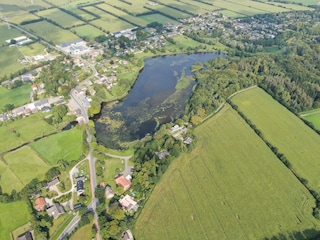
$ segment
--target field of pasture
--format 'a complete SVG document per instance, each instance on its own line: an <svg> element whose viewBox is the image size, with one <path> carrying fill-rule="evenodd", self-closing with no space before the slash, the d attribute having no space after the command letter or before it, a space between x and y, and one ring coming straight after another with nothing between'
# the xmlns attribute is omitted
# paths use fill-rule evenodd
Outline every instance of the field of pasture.
<svg viewBox="0 0 320 240"><path fill-rule="evenodd" d="M316 5L320 2L317 0L290 0L291 3L300 4L307 6L312 5ZM268 2L270 0L261 0L264 1Z"/></svg>
<svg viewBox="0 0 320 240"><path fill-rule="evenodd" d="M47 18L51 20L64 28L67 28L75 26L82 24L84 24L84 22L56 8L52 8L54 9L50 9L39 12L36 14L42 17Z"/></svg>
<svg viewBox="0 0 320 240"><path fill-rule="evenodd" d="M39 36L47 41L52 42L55 44L60 44L64 42L75 40L79 38L78 36L72 33L71 32L58 27L46 21L42 21L40 22L33 23L25 25L24 26L25 28L38 36Z"/></svg>
<svg viewBox="0 0 320 240"><path fill-rule="evenodd" d="M72 129L55 134L32 143L30 145L44 160L50 164L56 164L59 159L63 159L67 161L78 160L82 154L82 131L76 128L72 128Z"/></svg>
<svg viewBox="0 0 320 240"><path fill-rule="evenodd" d="M9 203L3 204L5 203L0 203L0 224L1 228L0 235L0 239L5 240L10 240L12 239L10 235L11 231L12 231L28 222L29 220L28 205L24 202L20 201L18 202Z"/></svg>
<svg viewBox="0 0 320 240"><path fill-rule="evenodd" d="M81 26L73 28L70 30L77 32L75 33L83 38L87 38L91 40L92 40L96 37L105 34L102 31L90 25L83 25L85 26Z"/></svg>
<svg viewBox="0 0 320 240"><path fill-rule="evenodd" d="M2 187L3 192L10 193L14 189L17 191L19 191L28 183L34 178L43 179L45 173L51 166L46 163L29 147L25 146L15 151L5 154L2 158L0 162L0 176L1 174L0 184Z"/></svg>
<svg viewBox="0 0 320 240"><path fill-rule="evenodd" d="M319 229L319 225L313 217L312 212L315 202L311 195L286 167L281 163L265 144L241 118L236 112L226 105L219 113L195 129L195 134L198 140L196 147L190 154L184 154L173 161L153 191L137 220L134 230L135 237L140 240L149 239L260 239L276 237L281 234L288 239L296 239L293 235L300 234L300 238L308 239L309 236L305 229Z"/></svg>
<svg viewBox="0 0 320 240"><path fill-rule="evenodd" d="M27 103L29 102L30 93L31 89L31 84L23 84L23 85L17 88L11 89L10 90L4 87L0 87L0 112L2 112L3 107L7 104L13 104L17 107Z"/></svg>
<svg viewBox="0 0 320 240"><path fill-rule="evenodd" d="M260 88L256 88L241 93L233 97L232 100L246 116L262 133L265 139L269 141L273 146L277 147L279 152L285 155L288 160L297 174L306 180L311 189L317 192L320 192L320 180L319 176L320 162L319 155L320 157L320 136L305 124L297 117L276 101L269 95Z"/></svg>
<svg viewBox="0 0 320 240"><path fill-rule="evenodd" d="M19 51L16 47L1 46L0 49L1 54L0 57L0 67L1 71L0 72L0 76L5 76L5 75L9 76L10 74L23 69L24 67L24 65L17 61L20 59L24 57Z"/></svg>
<svg viewBox="0 0 320 240"><path fill-rule="evenodd" d="M302 117L313 124L319 131L320 129L320 109L317 109L313 110L305 112L300 113L301 118Z"/></svg>

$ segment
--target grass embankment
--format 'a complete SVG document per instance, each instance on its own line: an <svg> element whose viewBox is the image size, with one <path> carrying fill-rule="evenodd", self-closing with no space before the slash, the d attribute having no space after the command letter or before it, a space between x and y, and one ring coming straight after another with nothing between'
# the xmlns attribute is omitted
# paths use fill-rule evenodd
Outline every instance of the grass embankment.
<svg viewBox="0 0 320 240"><path fill-rule="evenodd" d="M59 159L63 159L67 161L77 160L81 157L82 153L82 131L76 128L74 128L67 131L64 131L58 134L52 135L48 137L42 139L36 142L31 143L30 146L46 161L51 164L56 164Z"/></svg>
<svg viewBox="0 0 320 240"><path fill-rule="evenodd" d="M290 171L283 165L263 142L230 106L226 105L219 113L195 129L194 133L198 137L198 142L191 154L184 154L172 162L165 174L155 188L137 220L134 231L135 236L139 239L260 239L266 237L270 238L282 234L288 238L293 238L293 232L301 232L307 229L316 229L319 225L312 215L312 208L315 204L314 199ZM303 237L309 237L304 233Z"/></svg>
<svg viewBox="0 0 320 240"><path fill-rule="evenodd" d="M0 239L3 240L11 240L11 235L10 237L11 231L12 231L21 226L27 223L29 215L28 210L27 204L24 202L14 202L12 203L8 203L6 204L0 203Z"/></svg>
<svg viewBox="0 0 320 240"><path fill-rule="evenodd" d="M256 88L241 93L233 97L231 101L238 105L240 111L245 114L248 119L261 131L265 139L278 149L280 153L284 154L292 166L292 169L302 178L307 180L307 184L311 187L311 189L319 193L320 191L320 180L319 176L320 162L319 155L320 157L320 136L284 107L277 102L269 95L260 88Z"/></svg>

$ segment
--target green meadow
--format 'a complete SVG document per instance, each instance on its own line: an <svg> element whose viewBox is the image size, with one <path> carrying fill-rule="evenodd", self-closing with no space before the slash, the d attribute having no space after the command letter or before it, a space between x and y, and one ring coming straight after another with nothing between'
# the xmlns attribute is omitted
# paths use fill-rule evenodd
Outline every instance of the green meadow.
<svg viewBox="0 0 320 240"><path fill-rule="evenodd" d="M0 176L1 174L0 185L2 186L3 192L10 193L14 189L17 191L19 191L28 183L34 178L43 179L45 173L51 166L46 163L29 147L25 146L15 151L5 154L0 161Z"/></svg>
<svg viewBox="0 0 320 240"><path fill-rule="evenodd" d="M278 149L279 152L285 155L295 172L301 177L306 180L311 189L320 193L320 180L319 176L320 162L319 155L320 157L320 136L314 131L306 125L297 117L276 101L269 95L260 88L255 88L241 93L233 97L232 100L246 116L262 133L265 139Z"/></svg>
<svg viewBox="0 0 320 240"><path fill-rule="evenodd" d="M31 89L31 84L23 84L22 86L12 89L8 89L4 87L1 86L0 89L0 112L3 112L3 107L7 104L12 104L16 107L22 106L23 105L29 102L29 100Z"/></svg>
<svg viewBox="0 0 320 240"><path fill-rule="evenodd" d="M102 35L104 35L104 33L100 30L90 25L83 25L85 26L81 26L73 28L70 30L77 32L75 33L79 35L83 38L90 38L88 39L92 40L96 37Z"/></svg>
<svg viewBox="0 0 320 240"><path fill-rule="evenodd" d="M28 222L29 218L28 207L26 203L21 201L17 202L9 203L3 204L5 203L0 203L0 235L0 239L3 240L11 240L11 231L12 231Z"/></svg>
<svg viewBox="0 0 320 240"><path fill-rule="evenodd" d="M17 61L18 59L22 59L24 57L19 51L16 47L0 46L0 53L1 51L0 60L0 67L1 71L0 73L0 77L2 77L6 75L8 76L12 73L14 73L18 71L23 69L26 66Z"/></svg>
<svg viewBox="0 0 320 240"><path fill-rule="evenodd" d="M304 118L306 120L312 123L316 129L320 130L320 109L316 109L314 110L313 110L305 112L300 113L300 116Z"/></svg>
<svg viewBox="0 0 320 240"><path fill-rule="evenodd" d="M230 106L226 105L220 112L196 128L194 132L198 140L196 147L190 154L184 154L173 161L151 194L137 220L134 230L135 237L140 240L167 239L262 239L282 236L288 239L296 239L297 233L305 239L310 237L307 229L319 230L319 223L312 217L312 209L315 205L314 199L304 187L296 178L277 158L266 145Z"/></svg>
<svg viewBox="0 0 320 240"><path fill-rule="evenodd" d="M67 161L77 160L81 157L82 153L82 131L76 128L72 128L72 129L61 132L42 139L38 141L31 143L30 145L38 154L42 158L47 162L52 165L56 164L59 159L63 159Z"/></svg>

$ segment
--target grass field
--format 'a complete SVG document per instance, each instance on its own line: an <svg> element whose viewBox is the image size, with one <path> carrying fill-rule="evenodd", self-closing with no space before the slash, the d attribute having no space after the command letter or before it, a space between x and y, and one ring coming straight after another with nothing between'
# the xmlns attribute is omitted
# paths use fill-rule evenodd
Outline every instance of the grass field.
<svg viewBox="0 0 320 240"><path fill-rule="evenodd" d="M4 87L0 87L0 112L2 112L3 107L7 104L14 104L15 107L18 107L23 105L29 102L30 93L31 89L31 84L23 84L23 85L17 88L11 89L10 90Z"/></svg>
<svg viewBox="0 0 320 240"><path fill-rule="evenodd" d="M266 3L270 4L283 7L289 9L289 10L300 11L314 10L315 9L304 6L295 4L286 3L274 2L268 2Z"/></svg>
<svg viewBox="0 0 320 240"><path fill-rule="evenodd" d="M9 44L5 42L6 40L21 36L22 35L24 35L21 32L15 29L8 29L7 25L4 25L1 21L0 26L0 33L1 31L0 40L0 46L4 45L8 45Z"/></svg>
<svg viewBox="0 0 320 240"><path fill-rule="evenodd" d="M60 44L64 42L75 40L79 38L79 37L70 32L71 31L64 30L46 21L42 21L40 22L33 23L25 25L24 26L25 28L39 36L43 38L47 41L52 42L55 44Z"/></svg>
<svg viewBox="0 0 320 240"><path fill-rule="evenodd" d="M316 5L320 2L317 0L290 0L290 2L298 4L302 4L306 6L311 5ZM268 2L270 0L261 0L264 1Z"/></svg>
<svg viewBox="0 0 320 240"><path fill-rule="evenodd" d="M173 19L184 18L188 18L193 16L193 15L186 13L182 11L178 10L162 5L158 5L152 6L153 5L148 5L148 8L158 11L162 14L172 17Z"/></svg>
<svg viewBox="0 0 320 240"><path fill-rule="evenodd" d="M45 172L51 167L43 161L30 147L26 146L15 151L5 154L0 162L0 176L1 174L0 184L2 187L3 192L10 193L14 189L20 191L24 185L30 182L33 178L43 179Z"/></svg>
<svg viewBox="0 0 320 240"><path fill-rule="evenodd" d="M105 160L104 163L103 167L104 169L104 177L99 177L97 178L98 182L99 183L103 181L108 185L112 186L114 190L116 186L115 184L114 177L122 171L124 170L124 163L122 159L112 158Z"/></svg>
<svg viewBox="0 0 320 240"><path fill-rule="evenodd" d="M44 119L43 121L43 116L40 112L39 114L33 114L25 118L18 120L20 121L15 121L7 125L6 124L6 128L15 133L18 134L17 137L21 138L24 142L31 141L37 138L47 135L56 131L55 127L51 125L49 125Z"/></svg>
<svg viewBox="0 0 320 240"><path fill-rule="evenodd" d="M310 122L319 130L320 130L320 109L316 109L314 110L301 113L300 112L300 116L301 116L305 119Z"/></svg>
<svg viewBox="0 0 320 240"><path fill-rule="evenodd" d="M282 233L289 239L293 239L290 234L308 229L315 229L320 227L312 215L312 208L315 204L314 199L287 168L281 163L263 142L240 117L237 113L226 105L219 113L195 129L198 142L194 150L189 154L185 154L174 160L156 186L137 220L134 230L135 237L140 240L149 239L257 239L270 238Z"/></svg>
<svg viewBox="0 0 320 240"><path fill-rule="evenodd" d="M24 56L20 53L16 47L1 46L0 49L1 54L0 55L0 70L1 68L0 76L10 75L10 74L18 71L24 68L25 66L17 61L19 59L23 58Z"/></svg>
<svg viewBox="0 0 320 240"><path fill-rule="evenodd" d="M85 25L83 26L77 27L70 29L73 31L77 31L75 32L83 38L90 38L88 39L92 40L96 37L102 35L104 35L104 33L100 30L90 25Z"/></svg>
<svg viewBox="0 0 320 240"><path fill-rule="evenodd" d="M19 47L20 51L26 56L33 56L42 54L42 55L46 54L45 50L44 52L45 46L37 42L25 46Z"/></svg>
<svg viewBox="0 0 320 240"><path fill-rule="evenodd" d="M299 176L307 180L309 186L315 191L320 192L320 181L318 169L320 169L320 147L320 136L307 126L298 118L261 89L255 88L237 95L232 98L232 100L247 117L262 133L264 137L276 147L278 148L279 152L283 153L291 164L293 169L297 172Z"/></svg>
<svg viewBox="0 0 320 240"><path fill-rule="evenodd" d="M147 14L149 15L144 15L139 17L150 23L155 22L156 20L156 22L164 24L169 23L177 24L178 22L170 18L167 18L166 16L159 14Z"/></svg>
<svg viewBox="0 0 320 240"><path fill-rule="evenodd" d="M82 132L76 128L72 128L71 130L64 131L60 133L49 136L38 141L30 144L31 147L45 160L50 164L56 164L59 159L63 159L67 161L78 160L82 154Z"/></svg>
<svg viewBox="0 0 320 240"><path fill-rule="evenodd" d="M0 203L0 235L0 239L3 240L11 240L10 233L10 232L23 225L29 220L28 218L29 216L27 204L24 202L20 201L18 202L8 203L6 204Z"/></svg>
<svg viewBox="0 0 320 240"><path fill-rule="evenodd" d="M84 24L84 22L56 8L52 8L54 9L50 9L39 12L37 12L37 15L50 19L58 24L63 27L66 28L72 27L77 25Z"/></svg>
<svg viewBox="0 0 320 240"><path fill-rule="evenodd" d="M84 226L79 229L71 236L70 240L80 240L78 239L85 240L89 240L93 238L92 233L92 221L91 223Z"/></svg>

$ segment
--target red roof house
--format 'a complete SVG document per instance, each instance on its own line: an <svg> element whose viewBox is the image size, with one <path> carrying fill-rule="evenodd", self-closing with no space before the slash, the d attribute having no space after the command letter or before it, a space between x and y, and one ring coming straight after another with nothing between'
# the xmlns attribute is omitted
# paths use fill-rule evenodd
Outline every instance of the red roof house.
<svg viewBox="0 0 320 240"><path fill-rule="evenodd" d="M39 199L38 197L35 201L35 205L34 207L37 211L41 211L45 210L46 204L45 198L41 197Z"/></svg>
<svg viewBox="0 0 320 240"><path fill-rule="evenodd" d="M125 192L127 190L130 188L131 184L132 183L128 180L122 175L120 176L119 177L115 179L116 184L119 186L123 187Z"/></svg>

